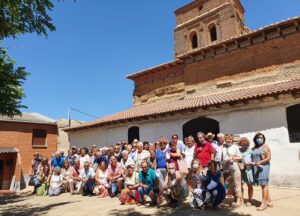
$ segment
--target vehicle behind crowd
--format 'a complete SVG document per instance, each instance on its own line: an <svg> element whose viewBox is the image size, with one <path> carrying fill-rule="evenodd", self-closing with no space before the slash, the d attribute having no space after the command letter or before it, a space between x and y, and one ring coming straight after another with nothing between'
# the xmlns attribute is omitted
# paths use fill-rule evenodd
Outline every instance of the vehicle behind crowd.
<svg viewBox="0 0 300 216"><path fill-rule="evenodd" d="M232 207L249 206L253 205L253 185L259 185L262 189L262 203L256 210L261 211L273 206L268 188L270 167L271 153L270 149L266 143L266 138L262 133L258 133L253 137L254 146L250 149L250 141L245 137L241 137L220 133L216 136L212 133L198 132L196 142L193 136L185 137L184 142L179 139L178 135L173 134L170 141L163 137L153 144L147 141L141 142L136 139L131 143L123 141L109 147L99 148L94 144L91 149L73 146L68 152L66 157L62 151L55 152L50 160L35 152L31 165L31 177L30 184L34 186L34 193L39 196L57 196L63 193L70 193L71 195L96 196L100 198L111 197L118 197L122 205L147 205L147 197L151 199L150 206L160 205L165 200L170 207L184 207L186 202L190 208L203 209L210 207L221 209L226 196L233 197ZM247 185L248 197L244 200L244 185Z"/></svg>

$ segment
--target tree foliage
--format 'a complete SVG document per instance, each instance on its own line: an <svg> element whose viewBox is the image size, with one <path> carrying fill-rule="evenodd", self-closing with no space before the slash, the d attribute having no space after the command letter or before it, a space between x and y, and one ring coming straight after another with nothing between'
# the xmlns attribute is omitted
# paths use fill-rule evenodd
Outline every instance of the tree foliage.
<svg viewBox="0 0 300 216"><path fill-rule="evenodd" d="M55 27L52 22L52 20L47 13L52 10L54 6L51 0L0 0L0 40L9 37L15 37L21 34L28 33L36 33L39 35L43 35L47 36L47 30L54 31Z"/></svg>
<svg viewBox="0 0 300 216"><path fill-rule="evenodd" d="M54 6L51 0L0 0L0 40L4 40L6 38L15 38L23 34L30 33L35 33L38 35L48 36L47 31L54 31L55 27L52 22L51 18L48 14L54 7ZM0 47L0 115L5 115L12 116L21 114L20 109L22 108L26 108L26 106L22 105L22 100L25 95L22 86L23 82L25 81L28 74L23 67L16 67L14 61L7 55L6 50Z"/></svg>
<svg viewBox="0 0 300 216"><path fill-rule="evenodd" d="M0 87L1 85L0 92L0 114L5 115L11 116L16 115L21 115L20 109L27 107L21 104L21 100L24 96L24 93L22 87L23 82L28 74L23 67L14 68L14 63L6 53L5 50L0 50Z"/></svg>

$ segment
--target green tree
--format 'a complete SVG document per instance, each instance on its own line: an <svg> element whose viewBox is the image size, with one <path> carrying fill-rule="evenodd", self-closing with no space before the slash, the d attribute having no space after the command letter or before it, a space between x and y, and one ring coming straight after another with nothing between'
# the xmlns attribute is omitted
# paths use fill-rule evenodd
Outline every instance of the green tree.
<svg viewBox="0 0 300 216"><path fill-rule="evenodd" d="M43 35L47 37L49 31L54 31L55 27L52 22L51 17L47 14L55 7L51 0L0 0L0 41L2 41L6 38L15 38L23 34L30 33L35 33L38 35ZM5 115L12 116L21 114L20 108L26 108L26 106L22 105L22 100L25 95L22 85L29 73L25 71L25 67L16 67L14 62L7 54L5 49L0 45L0 115Z"/></svg>

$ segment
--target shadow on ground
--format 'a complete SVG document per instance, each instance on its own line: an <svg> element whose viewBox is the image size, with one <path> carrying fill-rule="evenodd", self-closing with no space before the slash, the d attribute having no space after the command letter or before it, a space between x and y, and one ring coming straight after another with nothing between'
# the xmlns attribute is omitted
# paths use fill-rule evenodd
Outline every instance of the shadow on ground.
<svg viewBox="0 0 300 216"><path fill-rule="evenodd" d="M43 206L39 206L30 204L16 205L5 208L2 208L1 211L2 211L1 216L13 216L17 215L19 216L23 216L34 215L32 216L38 215L42 215L46 214L52 209L56 207L57 207L73 203L75 202L59 202L61 203L48 204L50 205ZM9 203L14 203L22 201L17 199Z"/></svg>
<svg viewBox="0 0 300 216"><path fill-rule="evenodd" d="M173 209L162 207L163 208L159 208L157 213L153 214L147 214L139 212L139 210L134 208L129 208L125 210L119 211L121 210L111 210L108 215L119 216L162 216L169 215L180 216L184 215L195 216L202 216L200 215L207 216L252 216L249 214L245 214L233 212L232 211L231 209L224 208L220 210L207 209L205 210L200 210L194 209L196 210L188 209Z"/></svg>
<svg viewBox="0 0 300 216"><path fill-rule="evenodd" d="M216 209L211 207L207 207L207 209L203 210L195 209L191 209L187 207L187 203L185 204L185 208L178 209L170 208L168 204L162 205L155 207L144 207L147 208L156 208L156 213L154 214L141 213L141 211L145 208L141 209L131 207L127 209L121 211L116 209L109 211L108 215L115 216L161 216L170 215L179 216L183 215L196 216L202 216L200 215L207 216L252 216L249 214L245 214L241 213L233 212L233 210L230 206L230 203L234 200L228 197L222 205L222 209ZM254 206L259 206L260 202L256 200L253 202Z"/></svg>
<svg viewBox="0 0 300 216"><path fill-rule="evenodd" d="M7 204L21 202L26 200L30 197L26 196L21 196L14 195L10 196L6 196L0 197L0 207L1 205L5 205Z"/></svg>

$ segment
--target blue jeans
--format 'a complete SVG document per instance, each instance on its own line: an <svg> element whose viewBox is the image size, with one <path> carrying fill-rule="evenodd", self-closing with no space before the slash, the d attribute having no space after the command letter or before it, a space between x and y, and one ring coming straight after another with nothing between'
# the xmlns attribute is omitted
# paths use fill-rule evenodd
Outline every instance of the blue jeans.
<svg viewBox="0 0 300 216"><path fill-rule="evenodd" d="M142 187L138 187L139 199L139 203L143 203L144 201L144 195L146 194L146 190Z"/></svg>
<svg viewBox="0 0 300 216"><path fill-rule="evenodd" d="M116 194L118 191L118 183L117 182L113 182L112 184L111 182L111 192L112 194Z"/></svg>

